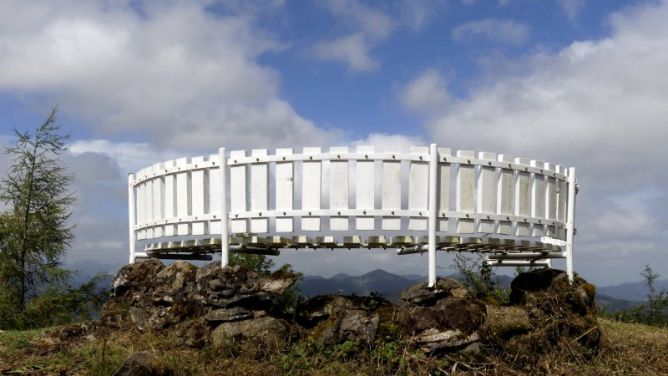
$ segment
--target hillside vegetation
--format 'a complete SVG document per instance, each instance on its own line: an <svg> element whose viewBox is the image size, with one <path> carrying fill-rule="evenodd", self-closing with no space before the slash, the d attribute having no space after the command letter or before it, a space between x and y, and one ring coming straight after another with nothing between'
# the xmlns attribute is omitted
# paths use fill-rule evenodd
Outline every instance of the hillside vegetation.
<svg viewBox="0 0 668 376"><path fill-rule="evenodd" d="M55 353L43 353L49 344L43 342L45 331L62 330L67 326L45 330L21 331L8 331L0 333L0 373L20 375L112 375L132 352L146 350L155 353L166 366L174 370L177 375L197 374L202 375L275 375L284 373L330 375L373 375L388 369L388 362L397 362L405 365L392 371L398 374L417 375L429 372L458 375L507 374L526 374L523 370L509 369L502 363L489 358L485 364L467 363L463 360L429 358L407 353L396 359L387 359L382 351L370 352L357 359L347 359L344 348L334 349L334 355L304 355L301 348L296 347L289 352L271 352L269 348L259 349L250 344L234 348L212 347L196 351L174 346L171 338L162 338L149 334L118 333L106 341L93 340L81 342L74 342ZM558 356L545 358L543 366L547 375L613 375L668 375L668 329L636 324L622 323L605 319L598 319L604 335L599 354L591 360L583 362L568 361Z"/></svg>

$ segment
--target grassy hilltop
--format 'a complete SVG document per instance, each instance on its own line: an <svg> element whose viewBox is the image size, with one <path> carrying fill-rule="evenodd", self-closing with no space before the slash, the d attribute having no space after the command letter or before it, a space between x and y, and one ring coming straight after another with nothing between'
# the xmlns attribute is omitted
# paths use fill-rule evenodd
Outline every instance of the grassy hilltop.
<svg viewBox="0 0 668 376"><path fill-rule="evenodd" d="M387 359L381 351L374 351L354 359L348 357L342 345L326 354L305 356L297 346L289 352L273 352L268 348L257 348L249 344L236 348L220 348L212 347L197 351L171 346L171 338L160 338L153 335L118 334L106 341L93 339L64 346L54 353L41 351L49 345L42 342L44 330L28 331L8 331L0 333L0 373L19 375L112 375L132 352L145 350L155 353L164 364L175 371L177 375L227 375L306 374L329 375L365 375L382 374L390 367L400 374L419 375L430 372L444 374L462 375L501 374L525 374L522 369L510 369L503 363L495 364L494 359L487 359L485 363L421 357L408 352L398 359ZM545 357L543 367L548 375L602 375L606 374L635 375L668 375L668 328L660 328L638 324L621 323L605 319L598 319L604 335L600 354L590 361L582 362L567 362L558 357ZM395 367L393 363L403 363L404 367Z"/></svg>

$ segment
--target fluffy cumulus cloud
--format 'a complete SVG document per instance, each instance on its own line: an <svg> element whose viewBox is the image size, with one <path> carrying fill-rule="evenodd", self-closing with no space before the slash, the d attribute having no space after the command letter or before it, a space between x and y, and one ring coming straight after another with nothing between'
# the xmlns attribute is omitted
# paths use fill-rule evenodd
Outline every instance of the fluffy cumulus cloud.
<svg viewBox="0 0 668 376"><path fill-rule="evenodd" d="M333 0L324 3L326 9L350 30L348 34L321 41L311 47L313 56L319 59L336 61L344 64L353 71L368 71L377 68L379 64L371 55L371 50L373 46L390 35L394 26L391 18L382 11L365 5L355 0Z"/></svg>
<svg viewBox="0 0 668 376"><path fill-rule="evenodd" d="M47 98L94 126L96 135L129 134L174 148L207 149L221 145L290 145L309 144L329 134L302 117L278 95L279 78L276 72L257 63L259 56L282 48L282 44L259 28L253 6L231 1L230 11L214 14L208 11L209 2L170 2L40 1L29 2L9 0L0 4L0 91L9 91L31 99Z"/></svg>
<svg viewBox="0 0 668 376"><path fill-rule="evenodd" d="M445 1L439 0L413 0L392 4L372 3L368 5L359 0L331 0L322 3L324 7L336 20L345 33L324 39L314 44L310 49L310 54L317 59L337 62L342 64L352 71L362 72L375 70L381 65L380 61L373 57L373 49L386 40L397 30L408 30L414 32L422 30L445 5Z"/></svg>
<svg viewBox="0 0 668 376"><path fill-rule="evenodd" d="M665 123L668 115L668 27L668 3L662 3L629 9L610 17L612 34L606 39L577 41L555 53L540 53L516 62L525 68L519 74L516 70L488 79L472 90L467 99L451 100L438 112L432 111L432 98L429 94L411 95L418 88L432 87L436 97L442 94L442 78L432 73L421 76L407 86L404 96L416 99L407 103L408 107L424 116L427 127L435 138L457 148L498 151L576 166L583 191L578 197L579 256L588 259L605 258L610 270L599 269L596 262L584 263L596 277L613 278L615 272L627 273L630 266L640 269L640 262L652 263L650 255L658 257L653 263L660 263L663 274L668 274L668 258L662 251L666 233L658 225L667 214L651 209L654 202L665 202L657 192L668 184L664 163L668 158L668 128ZM643 253L638 248L649 250Z"/></svg>
<svg viewBox="0 0 668 376"><path fill-rule="evenodd" d="M449 97L445 81L438 71L432 69L424 72L418 77L413 80L405 89L400 99L401 103L407 108L413 111L423 114L437 114L441 112L446 105Z"/></svg>
<svg viewBox="0 0 668 376"><path fill-rule="evenodd" d="M482 39L488 40L493 42L504 43L514 45L519 45L526 41L530 33L529 27L521 23L515 21L502 19L490 18L486 18L461 24L453 29L451 34L454 40L459 42L463 42Z"/></svg>

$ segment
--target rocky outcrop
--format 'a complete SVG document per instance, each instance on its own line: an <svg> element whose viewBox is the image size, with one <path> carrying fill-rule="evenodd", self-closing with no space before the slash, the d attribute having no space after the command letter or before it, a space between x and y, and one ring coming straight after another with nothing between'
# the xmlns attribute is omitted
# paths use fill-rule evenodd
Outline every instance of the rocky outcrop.
<svg viewBox="0 0 668 376"><path fill-rule="evenodd" d="M378 344L394 341L431 354L463 352L472 353L487 351L512 358L514 362L531 362L534 355L552 351L565 344L581 346L583 352L595 353L600 340L600 331L596 323L593 286L580 279L571 284L563 271L543 270L520 274L513 282L509 305L493 305L478 299L456 280L451 278L438 279L434 287L430 288L424 283L413 286L402 293L403 304L395 305L377 296L362 297L334 295L318 296L295 304L285 297L295 280L295 275L281 271L266 276L239 266L220 267L216 262L199 268L180 260L166 267L157 260L148 260L122 268L113 282L112 298L103 309L101 325L111 328L174 333L173 338L184 346L201 347L209 345L224 346L230 341L261 340L284 346L295 341L308 341L316 346L327 347L350 343L370 348Z"/></svg>

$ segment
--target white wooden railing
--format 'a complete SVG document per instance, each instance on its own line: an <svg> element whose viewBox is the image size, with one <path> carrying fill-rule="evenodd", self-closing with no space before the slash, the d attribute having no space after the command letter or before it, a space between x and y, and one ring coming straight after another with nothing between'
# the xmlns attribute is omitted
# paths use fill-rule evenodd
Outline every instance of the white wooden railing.
<svg viewBox="0 0 668 376"><path fill-rule="evenodd" d="M429 147L412 147L409 152L380 151L368 146L327 148L309 147L297 154L291 149L277 149L272 155L265 149L226 152L222 147L216 155L172 160L156 164L129 175L130 263L141 257L194 258L220 250L223 265L227 264L229 250L277 253L277 249L291 247L397 247L399 254L429 252L429 283L435 283L435 250L461 250L487 253L487 262L493 265L548 265L551 258L566 257L568 274L572 277L573 218L576 192L575 169L547 163L485 152L459 151L455 153L433 144ZM143 252L135 250L138 242L144 246ZM373 235L362 239L361 234Z"/></svg>

